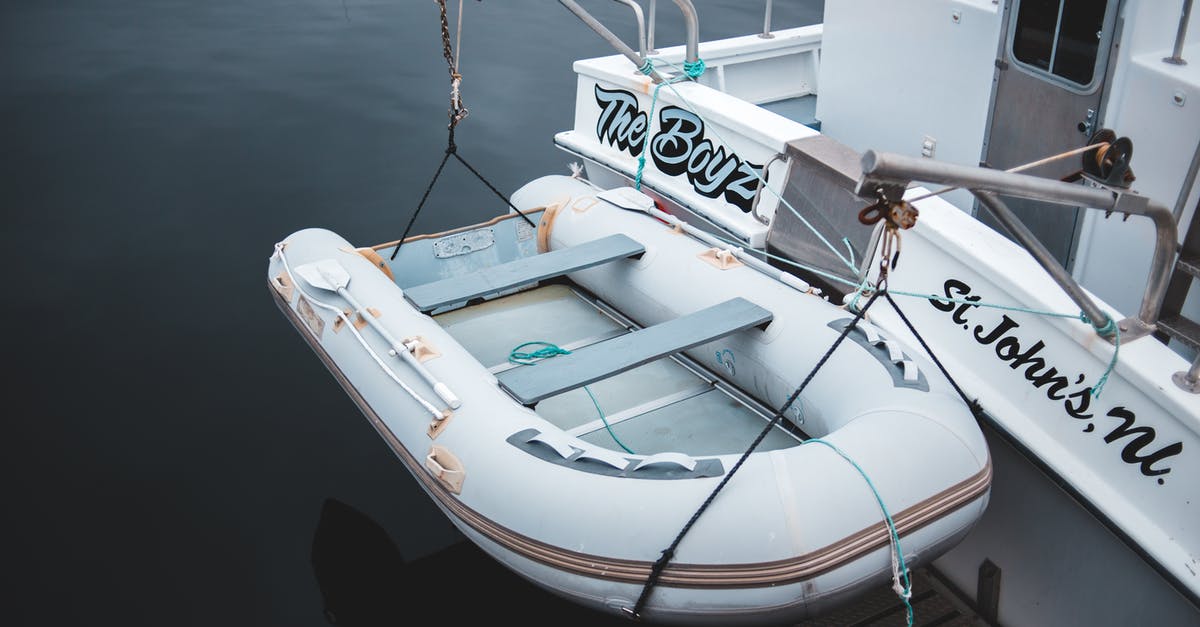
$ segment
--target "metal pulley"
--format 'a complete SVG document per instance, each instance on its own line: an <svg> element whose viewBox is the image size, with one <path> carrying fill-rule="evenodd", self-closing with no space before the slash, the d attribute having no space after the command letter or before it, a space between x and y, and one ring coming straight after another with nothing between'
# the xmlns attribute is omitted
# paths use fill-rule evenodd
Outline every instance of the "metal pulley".
<svg viewBox="0 0 1200 627"><path fill-rule="evenodd" d="M1136 178L1129 167L1133 150L1132 141L1126 137L1119 137L1110 129L1100 129L1089 139L1089 145L1102 144L1093 151L1083 153L1081 175L1110 187L1128 188Z"/></svg>

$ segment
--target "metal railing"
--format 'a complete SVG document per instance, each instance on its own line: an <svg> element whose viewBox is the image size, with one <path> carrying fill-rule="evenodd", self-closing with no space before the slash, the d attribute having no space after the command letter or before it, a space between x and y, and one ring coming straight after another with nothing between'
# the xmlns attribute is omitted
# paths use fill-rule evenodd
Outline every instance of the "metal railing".
<svg viewBox="0 0 1200 627"><path fill-rule="evenodd" d="M655 53L654 46L654 30L656 7L653 0L650 4L650 26L647 30L645 17L640 5L633 0L614 0L631 8L634 12L638 27L638 52L629 46L598 20L573 0L558 0L561 4L577 16L618 51L640 69L646 66L647 55ZM698 47L699 34L698 15L691 0L673 0L683 13L686 28L685 61L689 63L696 63L699 59ZM657 83L665 79L651 67L649 75Z"/></svg>
<svg viewBox="0 0 1200 627"><path fill-rule="evenodd" d="M617 2L630 7L634 13L638 28L638 43L640 56L644 59L648 54L646 25L643 12L640 5L633 0L614 0Z"/></svg>
<svg viewBox="0 0 1200 627"><path fill-rule="evenodd" d="M775 36L771 33L771 28L772 8L773 0L766 0L766 3L764 13L764 22L763 31L759 36L765 39L770 39Z"/></svg>
<svg viewBox="0 0 1200 627"><path fill-rule="evenodd" d="M1164 58L1163 61L1175 65L1185 65L1186 61L1181 57L1184 44L1193 1L1191 0L1183 0L1180 19L1177 30L1172 56Z"/></svg>

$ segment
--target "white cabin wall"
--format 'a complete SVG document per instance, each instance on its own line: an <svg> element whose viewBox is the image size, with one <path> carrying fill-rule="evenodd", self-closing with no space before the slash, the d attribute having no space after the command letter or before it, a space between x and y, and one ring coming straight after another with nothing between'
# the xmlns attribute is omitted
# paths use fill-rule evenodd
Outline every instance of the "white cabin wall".
<svg viewBox="0 0 1200 627"><path fill-rule="evenodd" d="M1161 50L1164 56L1170 56L1173 47L1184 0L1125 0L1122 4L1122 16L1125 21L1125 31L1122 36L1122 44L1128 49L1136 51ZM1194 6L1189 21L1188 36L1184 41L1200 42L1200 7ZM1188 59L1188 55L1184 53L1183 58Z"/></svg>
<svg viewBox="0 0 1200 627"><path fill-rule="evenodd" d="M979 164L987 123L998 37L1001 29L1001 8L991 0L923 0L919 2L899 2L895 0L837 0L825 4L820 81L816 112L822 132L861 152L872 149L921 157L923 140L928 135L936 140L934 159L968 165ZM965 190L948 193L945 199L970 212L974 200Z"/></svg>
<svg viewBox="0 0 1200 627"><path fill-rule="evenodd" d="M1123 10L1125 25L1101 125L1131 139L1134 147L1131 165L1136 178L1132 189L1172 209L1200 138L1200 11L1192 10L1186 43L1182 57L1189 62L1183 66L1164 63L1162 58L1171 56L1180 13L1162 11L1162 4L1182 4L1182 0L1127 1ZM1078 281L1125 315L1134 314L1140 305L1154 245L1154 231L1149 220L1135 216L1124 222L1119 215L1106 218L1102 212L1091 211L1084 218L1074 272ZM1194 212L1200 191L1195 185L1180 220L1180 241ZM1193 284L1184 316L1200 320L1200 284Z"/></svg>

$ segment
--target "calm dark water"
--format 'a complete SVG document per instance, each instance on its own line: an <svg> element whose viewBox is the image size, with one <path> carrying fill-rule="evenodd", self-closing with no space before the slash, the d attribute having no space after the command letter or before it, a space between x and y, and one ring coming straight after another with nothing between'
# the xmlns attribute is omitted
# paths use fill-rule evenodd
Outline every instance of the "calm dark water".
<svg viewBox="0 0 1200 627"><path fill-rule="evenodd" d="M399 236L443 153L448 82L434 1L208 0L7 0L0 9L0 206L3 210L5 414L0 450L3 483L0 623L20 625L325 625L328 604L343 625L419 623L409 612L442 612L438 622L507 618L526 624L581 624L592 619L532 590L475 552L428 499L276 309L264 281L272 244L301 227L325 226L364 246ZM604 42L555 1L467 0L462 50L463 94L472 115L458 128L459 151L505 194L543 173L566 173L570 157L552 147L552 135L573 123L573 58L612 53ZM414 227L419 233L492 216L504 207L464 169L451 163ZM704 38L761 30L762 2L696 0ZM774 8L776 26L820 22L821 0L780 0ZM615 2L582 2L623 37L634 33L630 12ZM682 22L671 1L661 0L659 45L682 44Z"/></svg>

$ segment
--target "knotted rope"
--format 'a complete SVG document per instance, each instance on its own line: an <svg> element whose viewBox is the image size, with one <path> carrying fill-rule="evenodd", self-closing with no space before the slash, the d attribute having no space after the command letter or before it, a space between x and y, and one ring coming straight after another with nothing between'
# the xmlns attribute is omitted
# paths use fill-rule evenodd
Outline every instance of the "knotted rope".
<svg viewBox="0 0 1200 627"><path fill-rule="evenodd" d="M652 126L654 119L654 114L660 90L663 86L684 80L695 80L705 72L705 64L703 59L698 59L694 62L684 61L684 74L678 75L668 80L658 83L655 88L647 120ZM634 182L634 188L640 191L646 160L646 153L649 148L650 139L647 137L638 156L638 167ZM655 70L651 58L646 58L639 71L648 76Z"/></svg>

